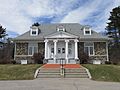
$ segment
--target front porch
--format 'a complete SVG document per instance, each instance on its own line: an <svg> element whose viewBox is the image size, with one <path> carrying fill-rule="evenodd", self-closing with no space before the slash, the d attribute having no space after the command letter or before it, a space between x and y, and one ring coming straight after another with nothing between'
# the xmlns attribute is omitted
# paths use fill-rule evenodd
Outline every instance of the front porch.
<svg viewBox="0 0 120 90"><path fill-rule="evenodd" d="M76 39L45 39L45 60L44 59L45 63L52 64L76 64L79 59L78 56L78 40Z"/></svg>

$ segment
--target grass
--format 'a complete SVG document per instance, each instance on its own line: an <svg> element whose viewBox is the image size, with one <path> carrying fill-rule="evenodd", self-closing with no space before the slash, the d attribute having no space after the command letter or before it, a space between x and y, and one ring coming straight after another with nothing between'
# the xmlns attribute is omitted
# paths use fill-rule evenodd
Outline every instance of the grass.
<svg viewBox="0 0 120 90"><path fill-rule="evenodd" d="M120 82L120 65L98 65L84 64L83 66L89 69L90 72L93 80L102 81L109 81L116 82Z"/></svg>
<svg viewBox="0 0 120 90"><path fill-rule="evenodd" d="M14 65L10 64L12 65L6 64L8 65L0 65L0 80L29 80L34 79L34 74L37 68L38 68L42 65L39 64L35 64L25 65Z"/></svg>

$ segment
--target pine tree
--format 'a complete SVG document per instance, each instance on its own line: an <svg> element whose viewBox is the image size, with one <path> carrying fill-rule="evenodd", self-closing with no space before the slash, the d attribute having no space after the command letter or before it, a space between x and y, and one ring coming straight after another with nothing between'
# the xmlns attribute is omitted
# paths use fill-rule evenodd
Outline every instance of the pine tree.
<svg viewBox="0 0 120 90"><path fill-rule="evenodd" d="M120 6L118 7L113 8L111 12L110 11L110 16L108 20L110 21L106 24L108 24L106 28L107 32L107 35L111 38L113 38L112 42L109 44L109 57L110 61L111 61L115 64L116 64L120 63L120 54L119 56L120 52Z"/></svg>
<svg viewBox="0 0 120 90"><path fill-rule="evenodd" d="M33 26L39 26L41 25L37 22L32 25Z"/></svg>
<svg viewBox="0 0 120 90"><path fill-rule="evenodd" d="M108 20L111 21L106 24L108 24L106 28L107 32L107 35L111 38L113 38L114 44L115 46L119 46L120 40L120 6L117 7L112 9L112 12L110 12L110 16Z"/></svg>
<svg viewBox="0 0 120 90"><path fill-rule="evenodd" d="M6 28L3 28L0 24L0 38L2 38L6 36Z"/></svg>

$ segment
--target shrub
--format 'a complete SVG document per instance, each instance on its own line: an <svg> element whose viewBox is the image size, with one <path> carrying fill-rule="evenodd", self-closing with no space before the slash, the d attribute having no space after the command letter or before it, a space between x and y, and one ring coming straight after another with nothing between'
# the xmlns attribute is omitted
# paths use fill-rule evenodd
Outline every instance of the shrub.
<svg viewBox="0 0 120 90"><path fill-rule="evenodd" d="M87 64L89 61L89 57L86 53L82 52L80 52L80 57L79 55L80 63L85 64Z"/></svg>
<svg viewBox="0 0 120 90"><path fill-rule="evenodd" d="M37 64L43 64L43 60L44 58L43 54L39 53L34 53L33 58L34 62Z"/></svg>
<svg viewBox="0 0 120 90"><path fill-rule="evenodd" d="M11 61L12 64L16 64L16 61L14 60Z"/></svg>
<svg viewBox="0 0 120 90"><path fill-rule="evenodd" d="M117 47L114 46L110 47L109 52L109 56L110 62L111 60L114 65L115 63L115 65L120 63L120 54L119 56L120 52L120 47L116 48Z"/></svg>
<svg viewBox="0 0 120 90"><path fill-rule="evenodd" d="M105 61L105 64L112 64L112 62L110 61Z"/></svg>

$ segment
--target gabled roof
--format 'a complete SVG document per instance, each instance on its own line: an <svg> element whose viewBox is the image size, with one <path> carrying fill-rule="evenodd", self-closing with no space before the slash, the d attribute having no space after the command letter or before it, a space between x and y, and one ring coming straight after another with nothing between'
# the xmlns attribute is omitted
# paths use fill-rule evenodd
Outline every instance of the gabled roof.
<svg viewBox="0 0 120 90"><path fill-rule="evenodd" d="M108 37L107 36L103 36L100 34L92 30L92 34L90 35L84 35L83 28L87 27L82 25L81 25L77 23L57 23L53 24L40 24L40 26L38 27L41 31L42 32L38 34L40 35L35 36L31 36L30 33L30 31L27 32L15 38L14 37L14 41L18 40L16 41L23 40L44 40L44 38L50 35L56 34L60 34L61 33L56 30L59 25L62 25L65 29L66 32L62 32L62 34L67 34L68 36L71 35L74 37L77 37L81 40L87 40L91 39L95 40L93 39L98 40L108 40Z"/></svg>

